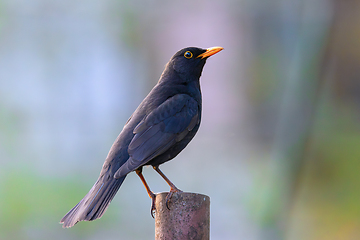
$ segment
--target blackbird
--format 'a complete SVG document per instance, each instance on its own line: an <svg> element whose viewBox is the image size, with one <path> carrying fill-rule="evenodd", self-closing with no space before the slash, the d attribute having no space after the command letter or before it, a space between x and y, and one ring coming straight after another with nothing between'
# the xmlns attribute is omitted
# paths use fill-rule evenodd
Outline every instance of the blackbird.
<svg viewBox="0 0 360 240"><path fill-rule="evenodd" d="M151 216L155 210L155 195L148 186L142 174L142 166L151 165L164 179L170 185L170 190L166 200L167 207L172 194L181 191L159 170L159 165L172 159L180 153L192 139L198 130L201 118L202 100L199 79L207 58L221 51L222 47L215 47L204 49L193 47L188 47L177 52L167 64L158 82L127 121L121 132L113 144L104 163L98 179L91 189L79 203L74 207L61 219L60 223L63 223L63 228L70 228L80 221L92 221L102 216L127 175L134 170L142 181L152 201Z"/></svg>

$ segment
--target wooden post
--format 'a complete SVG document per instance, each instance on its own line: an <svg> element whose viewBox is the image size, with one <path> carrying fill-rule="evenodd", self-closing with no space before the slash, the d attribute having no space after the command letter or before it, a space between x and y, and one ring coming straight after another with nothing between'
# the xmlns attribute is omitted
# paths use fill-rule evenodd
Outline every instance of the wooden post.
<svg viewBox="0 0 360 240"><path fill-rule="evenodd" d="M169 205L170 211L166 206L165 200L168 192L156 194L156 199L155 203L156 207L155 218L155 240L184 240L188 239L195 240L209 240L210 232L210 198L205 195L195 193L179 192L174 193L171 198L168 205Z"/></svg>

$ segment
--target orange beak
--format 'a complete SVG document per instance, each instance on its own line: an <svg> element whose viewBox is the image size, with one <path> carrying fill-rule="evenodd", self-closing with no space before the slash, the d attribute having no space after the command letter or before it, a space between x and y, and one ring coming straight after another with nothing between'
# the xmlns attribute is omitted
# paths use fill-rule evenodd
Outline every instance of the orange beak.
<svg viewBox="0 0 360 240"><path fill-rule="evenodd" d="M224 49L221 47L211 47L213 48L209 48L205 50L207 51L197 56L198 59L199 57L203 59L211 56L221 51L222 50Z"/></svg>

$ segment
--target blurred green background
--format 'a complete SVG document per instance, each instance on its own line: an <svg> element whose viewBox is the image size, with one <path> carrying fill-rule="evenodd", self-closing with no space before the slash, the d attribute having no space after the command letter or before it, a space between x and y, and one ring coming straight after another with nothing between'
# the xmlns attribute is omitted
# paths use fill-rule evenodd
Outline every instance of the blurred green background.
<svg viewBox="0 0 360 240"><path fill-rule="evenodd" d="M90 0L84 1L0 0L0 239L154 239L154 221L150 215L150 199L136 174L129 175L104 216L93 222L82 222L70 229L63 230L58 222L88 191L96 180L109 149L128 118L157 81L166 63L177 50L189 46L209 47L222 46L225 50L208 60L201 78L203 97L203 120L198 134L188 147L174 160L163 165L162 170L181 190L202 193L211 196L211 239L286 240L310 239L349 240L360 239L360 27L360 2L349 0L282 0L162 1ZM144 174L154 192L168 191L168 185L150 168L145 168Z"/></svg>

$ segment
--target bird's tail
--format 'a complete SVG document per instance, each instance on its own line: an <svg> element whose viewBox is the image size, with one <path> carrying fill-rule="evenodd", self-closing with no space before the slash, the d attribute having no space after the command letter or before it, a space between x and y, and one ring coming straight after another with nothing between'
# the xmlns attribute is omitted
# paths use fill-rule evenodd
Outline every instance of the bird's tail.
<svg viewBox="0 0 360 240"><path fill-rule="evenodd" d="M101 217L103 215L111 201L123 182L126 176L124 176L118 179L113 178L113 177L105 179L104 177L100 177L91 189L79 203L74 207L61 219L60 223L63 223L63 228L68 228L74 226L77 222L82 221L91 221Z"/></svg>

